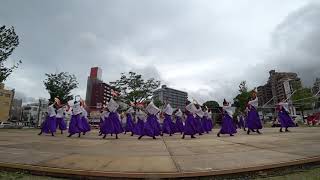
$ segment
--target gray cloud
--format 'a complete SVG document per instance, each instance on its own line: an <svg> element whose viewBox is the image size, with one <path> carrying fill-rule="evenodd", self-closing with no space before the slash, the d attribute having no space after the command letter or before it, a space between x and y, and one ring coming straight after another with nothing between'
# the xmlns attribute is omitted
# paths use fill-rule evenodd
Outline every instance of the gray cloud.
<svg viewBox="0 0 320 180"><path fill-rule="evenodd" d="M209 99L217 99L220 103L224 97L231 100L237 92L238 85L241 80L247 80L250 87L261 85L268 79L268 70L273 69L281 71L298 71L308 86L319 73L319 43L319 4L310 4L311 0L260 1L238 0L215 1L210 0L198 1L173 1L169 0L157 1L144 0L139 2L126 0L114 1L97 1L71 0L67 1L31 0L25 3L17 0L3 1L0 8L0 24L13 25L20 36L21 42L11 59L21 58L23 62L22 66L12 74L7 83L11 87L23 91L26 96L37 97L48 97L42 83L45 72L66 71L76 74L81 85L74 93L84 96L87 77L91 66L100 66L103 70L103 78L106 82L113 81L119 77L121 72L136 71L147 77L153 77L172 87L181 89L189 92L190 96L202 101Z"/></svg>
<svg viewBox="0 0 320 180"><path fill-rule="evenodd" d="M311 3L289 14L285 20L276 27L271 37L270 50L264 62L257 65L249 70L256 72L255 78L251 79L254 81L258 81L264 77L268 76L267 71L269 69L275 69L279 71L290 71L297 72L303 81L304 85L311 86L316 77L320 77L320 23L318 20L320 17L320 4L316 3Z"/></svg>

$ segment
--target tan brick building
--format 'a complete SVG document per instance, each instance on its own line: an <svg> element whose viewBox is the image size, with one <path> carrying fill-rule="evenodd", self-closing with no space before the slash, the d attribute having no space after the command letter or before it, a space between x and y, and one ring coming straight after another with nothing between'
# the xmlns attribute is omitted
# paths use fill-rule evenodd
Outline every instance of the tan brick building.
<svg viewBox="0 0 320 180"><path fill-rule="evenodd" d="M9 119L10 115L10 111L13 98L14 94L14 90L6 90L3 83L0 83L0 122L7 122Z"/></svg>

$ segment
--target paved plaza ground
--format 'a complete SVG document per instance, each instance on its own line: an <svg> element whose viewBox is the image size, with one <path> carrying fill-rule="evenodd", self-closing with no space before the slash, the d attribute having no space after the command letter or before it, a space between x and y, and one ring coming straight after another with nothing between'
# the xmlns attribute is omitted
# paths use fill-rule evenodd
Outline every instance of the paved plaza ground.
<svg viewBox="0 0 320 180"><path fill-rule="evenodd" d="M64 135L57 134L54 138L48 135L37 136L38 130L11 130L0 129L0 166L4 166L35 170L44 171L55 173L95 176L128 177L178 177L212 175L262 169L293 164L300 161L305 162L320 158L320 127L303 127L298 128L291 128L292 132L286 133L280 133L278 128L265 128L262 135L255 134L249 135L239 129L239 133L233 137L228 136L216 137L217 129L212 133L201 136L191 140L188 136L185 140L181 140L181 135L168 136L160 137L156 140L146 137L138 141L136 136L120 135L118 140L110 136L106 139L97 136L98 132L93 130L87 135L80 138L75 137L69 138Z"/></svg>

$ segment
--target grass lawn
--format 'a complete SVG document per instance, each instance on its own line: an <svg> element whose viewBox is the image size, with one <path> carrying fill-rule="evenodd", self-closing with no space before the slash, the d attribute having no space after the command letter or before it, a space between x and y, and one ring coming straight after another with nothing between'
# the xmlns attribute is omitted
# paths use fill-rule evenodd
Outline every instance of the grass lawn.
<svg viewBox="0 0 320 180"><path fill-rule="evenodd" d="M258 178L255 180L320 180L320 167L318 167L316 168L307 170L303 170L295 172L289 174L269 177L263 178Z"/></svg>
<svg viewBox="0 0 320 180"><path fill-rule="evenodd" d="M12 172L0 171L0 180L66 180L64 179L58 178L54 178L42 176L35 176L27 174L20 172Z"/></svg>

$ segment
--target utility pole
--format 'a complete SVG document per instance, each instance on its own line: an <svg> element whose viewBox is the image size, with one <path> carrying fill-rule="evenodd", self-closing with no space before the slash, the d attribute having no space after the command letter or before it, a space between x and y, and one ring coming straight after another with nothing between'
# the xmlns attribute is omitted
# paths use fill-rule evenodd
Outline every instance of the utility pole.
<svg viewBox="0 0 320 180"><path fill-rule="evenodd" d="M39 102L38 111L37 124L35 126L37 127L39 125L40 119L40 114L41 104L41 100L39 97Z"/></svg>

